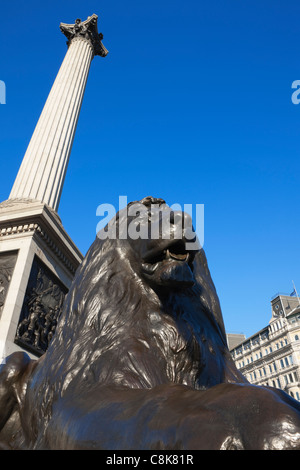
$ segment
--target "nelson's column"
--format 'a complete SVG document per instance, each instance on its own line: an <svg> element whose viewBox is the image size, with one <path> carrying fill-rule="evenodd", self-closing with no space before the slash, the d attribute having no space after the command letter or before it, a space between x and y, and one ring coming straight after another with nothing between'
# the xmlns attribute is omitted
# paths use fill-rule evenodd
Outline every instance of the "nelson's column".
<svg viewBox="0 0 300 470"><path fill-rule="evenodd" d="M60 29L67 38L68 49L34 131L8 199L0 204L0 360L17 350L24 349L34 357L39 356L45 351L53 335L64 298L83 256L64 229L57 213L63 185L91 62L95 54L105 58L108 52L101 42L103 35L98 33L97 15L93 14L86 21L76 20L74 24L61 23Z"/></svg>

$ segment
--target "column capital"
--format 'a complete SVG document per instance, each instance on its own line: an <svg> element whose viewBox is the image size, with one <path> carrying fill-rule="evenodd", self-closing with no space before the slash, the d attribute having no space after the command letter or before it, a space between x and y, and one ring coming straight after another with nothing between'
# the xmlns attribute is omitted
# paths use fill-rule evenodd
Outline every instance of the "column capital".
<svg viewBox="0 0 300 470"><path fill-rule="evenodd" d="M68 46L74 38L80 38L84 39L89 40L92 45L94 51L94 55L98 55L104 57L108 54L108 50L104 46L102 43L103 35L101 32L99 35L97 24L98 16L94 14L88 17L88 19L82 22L81 19L76 19L75 24L69 24L61 23L60 28L63 34L67 37L68 41L67 42Z"/></svg>

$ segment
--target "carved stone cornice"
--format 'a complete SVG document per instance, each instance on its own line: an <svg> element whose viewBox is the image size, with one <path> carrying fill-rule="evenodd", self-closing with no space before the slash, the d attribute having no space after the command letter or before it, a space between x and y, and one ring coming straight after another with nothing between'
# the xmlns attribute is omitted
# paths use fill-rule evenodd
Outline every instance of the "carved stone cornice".
<svg viewBox="0 0 300 470"><path fill-rule="evenodd" d="M20 201L14 200L15 204L10 204L11 200L0 204L0 241L10 238L22 237L28 235L35 237L42 241L46 244L53 254L66 268L73 276L83 257L83 256L64 229L53 210L46 205L37 201L23 201L19 204Z"/></svg>
<svg viewBox="0 0 300 470"><path fill-rule="evenodd" d="M16 208L19 210L21 206L25 207L36 203L39 204L43 204L42 201L37 200L29 198L10 198L0 203L0 214L2 209L18 207ZM48 209L59 223L62 225L61 219L55 210L46 204L46 205Z"/></svg>
<svg viewBox="0 0 300 470"><path fill-rule="evenodd" d="M94 55L98 55L104 58L108 53L108 51L102 43L103 35L102 33L98 33L98 29L97 24L98 16L94 14L88 17L85 21L82 22L81 19L76 19L75 24L69 24L61 23L60 28L62 32L68 39L67 44L69 46L73 39L84 39L89 41L93 47Z"/></svg>
<svg viewBox="0 0 300 470"><path fill-rule="evenodd" d="M9 225L3 228L0 228L0 240L11 235L15 235L23 233L30 233L35 234L41 238L48 246L55 255L70 272L73 276L77 268L68 258L53 240L42 226L37 223L26 223L18 225Z"/></svg>

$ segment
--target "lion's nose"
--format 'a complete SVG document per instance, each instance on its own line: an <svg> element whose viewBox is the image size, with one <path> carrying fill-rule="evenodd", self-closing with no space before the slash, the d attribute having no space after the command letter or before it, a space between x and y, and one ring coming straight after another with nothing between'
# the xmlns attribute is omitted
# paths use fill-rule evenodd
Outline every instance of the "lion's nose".
<svg viewBox="0 0 300 470"><path fill-rule="evenodd" d="M166 211L161 214L161 228L162 238L168 238L185 239L187 231L193 231L192 219L190 215L185 212L173 210L169 211Z"/></svg>
<svg viewBox="0 0 300 470"><path fill-rule="evenodd" d="M179 223L182 227L192 227L192 219L190 215L188 213L179 211L170 211L169 222L173 225L178 225Z"/></svg>

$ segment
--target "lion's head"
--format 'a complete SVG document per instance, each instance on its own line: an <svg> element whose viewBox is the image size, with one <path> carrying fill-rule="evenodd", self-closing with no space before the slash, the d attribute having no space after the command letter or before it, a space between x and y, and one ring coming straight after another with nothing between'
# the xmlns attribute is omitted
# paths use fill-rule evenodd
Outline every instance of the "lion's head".
<svg viewBox="0 0 300 470"><path fill-rule="evenodd" d="M135 268L141 277L154 288L183 289L194 285L195 281L193 273L193 263L196 253L201 249L193 230L191 217L187 213L171 210L164 200L147 197L141 201L128 204L128 208L118 214L117 226L119 235L123 234L127 235L128 243L130 248L132 263L135 263Z"/></svg>

